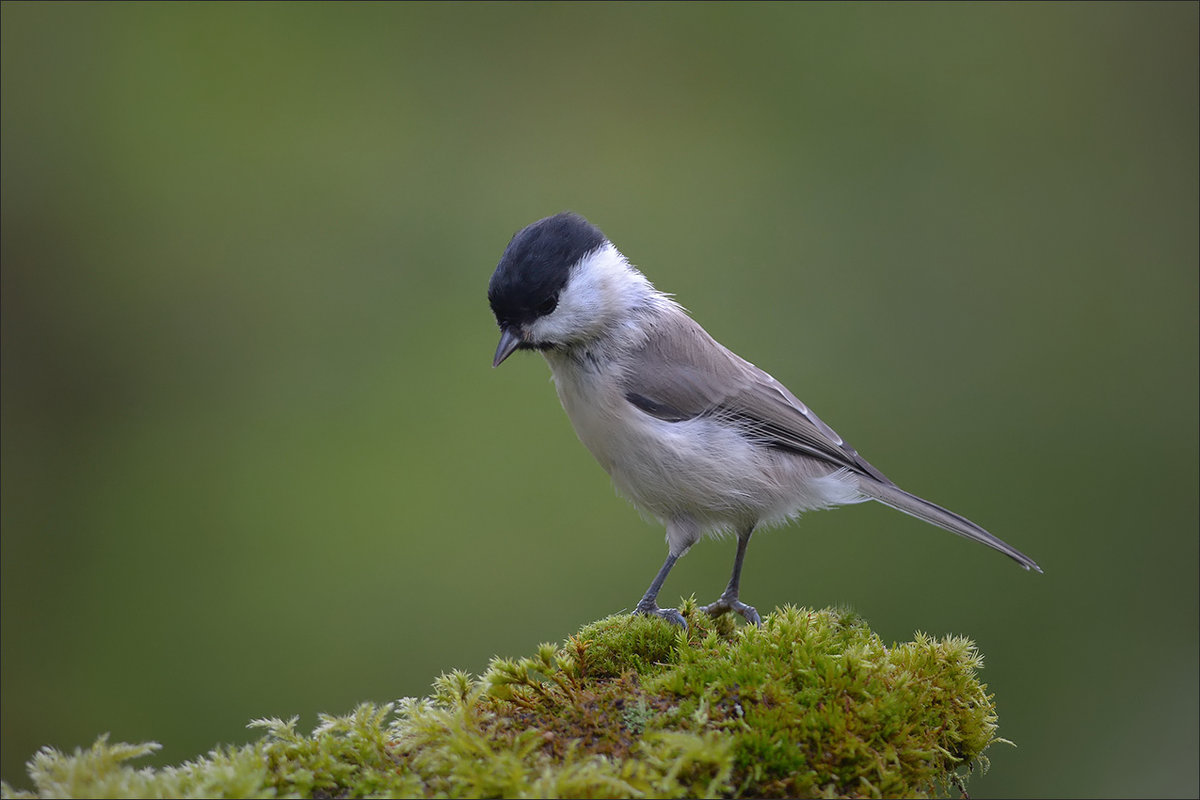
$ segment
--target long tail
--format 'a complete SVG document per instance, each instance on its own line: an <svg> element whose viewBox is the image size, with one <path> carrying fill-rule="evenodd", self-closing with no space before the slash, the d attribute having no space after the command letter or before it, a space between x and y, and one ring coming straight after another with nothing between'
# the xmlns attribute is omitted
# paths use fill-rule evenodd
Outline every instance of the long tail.
<svg viewBox="0 0 1200 800"><path fill-rule="evenodd" d="M907 492L892 484L886 484L862 475L859 481L859 490L867 496L885 505L964 537L981 543L1000 551L1014 560L1026 569L1042 573L1042 569L1029 557L964 517Z"/></svg>

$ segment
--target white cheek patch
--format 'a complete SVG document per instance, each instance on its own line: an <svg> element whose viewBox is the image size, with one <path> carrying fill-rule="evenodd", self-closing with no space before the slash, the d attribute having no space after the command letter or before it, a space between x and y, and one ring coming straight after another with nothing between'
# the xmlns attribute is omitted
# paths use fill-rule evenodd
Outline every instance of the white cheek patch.
<svg viewBox="0 0 1200 800"><path fill-rule="evenodd" d="M575 326L570 324L569 313L564 313L565 310L561 301L552 314L538 318L527 328L529 341L538 344L548 344L567 343L573 340L572 330Z"/></svg>
<svg viewBox="0 0 1200 800"><path fill-rule="evenodd" d="M606 242L603 246L589 254L572 267L570 278L559 296L557 306L552 313L536 320L528 327L529 339L535 343L571 344L592 338L623 316L652 289L646 278L633 268L611 242Z"/></svg>

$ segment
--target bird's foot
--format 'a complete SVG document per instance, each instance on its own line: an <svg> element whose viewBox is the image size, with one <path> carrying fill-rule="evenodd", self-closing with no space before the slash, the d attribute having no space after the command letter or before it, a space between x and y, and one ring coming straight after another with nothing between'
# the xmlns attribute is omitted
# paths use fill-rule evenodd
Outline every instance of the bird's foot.
<svg viewBox="0 0 1200 800"><path fill-rule="evenodd" d="M681 628L686 631L688 627L686 621L681 613L677 609L671 608L661 608L653 601L647 601L643 599L634 610L635 615L657 616Z"/></svg>
<svg viewBox="0 0 1200 800"><path fill-rule="evenodd" d="M757 611L754 607L740 601L736 595L729 595L723 594L718 600L700 609L710 616L715 618L730 611L737 611L750 625L761 626L761 619Z"/></svg>

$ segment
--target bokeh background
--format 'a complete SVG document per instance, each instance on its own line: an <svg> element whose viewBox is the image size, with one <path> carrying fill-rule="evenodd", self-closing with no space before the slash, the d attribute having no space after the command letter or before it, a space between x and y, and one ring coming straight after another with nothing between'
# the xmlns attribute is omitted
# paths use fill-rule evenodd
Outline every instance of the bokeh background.
<svg viewBox="0 0 1200 800"><path fill-rule="evenodd" d="M71 750L107 731L117 740L164 742L160 765L251 738L250 718L346 712L359 702L425 694L436 674L457 667L480 672L493 654L518 655L636 602L666 554L661 532L620 499L571 431L538 357L527 354L491 370L497 332L484 297L488 278L512 232L568 207L585 214L724 343L773 372L902 486L968 515L1041 561L1046 575L1027 574L1002 556L874 504L818 514L754 540L742 594L764 612L782 604L853 606L889 641L915 632L969 634L980 645L1007 739L971 793L988 796L1196 796L1198 787L1198 4L1055 5L3 4L2 11L2 778L27 787L23 764L42 744ZM701 543L672 573L663 597L715 598L727 579L733 543Z"/></svg>

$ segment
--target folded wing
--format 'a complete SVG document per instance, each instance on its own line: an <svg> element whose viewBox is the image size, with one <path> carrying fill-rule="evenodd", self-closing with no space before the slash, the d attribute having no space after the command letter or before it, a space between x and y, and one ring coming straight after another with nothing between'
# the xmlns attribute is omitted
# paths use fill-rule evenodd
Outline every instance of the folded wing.
<svg viewBox="0 0 1200 800"><path fill-rule="evenodd" d="M681 312L664 319L631 361L635 366L625 376L626 399L644 412L665 421L675 422L706 416L729 421L743 427L747 434L773 447L813 457L891 485L891 481L869 463L772 376L723 347L687 315Z"/></svg>

